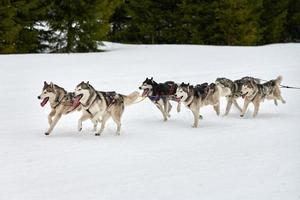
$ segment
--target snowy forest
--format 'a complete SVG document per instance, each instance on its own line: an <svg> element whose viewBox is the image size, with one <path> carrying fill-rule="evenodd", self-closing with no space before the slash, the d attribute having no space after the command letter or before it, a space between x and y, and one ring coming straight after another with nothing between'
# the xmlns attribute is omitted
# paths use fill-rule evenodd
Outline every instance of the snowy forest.
<svg viewBox="0 0 300 200"><path fill-rule="evenodd" d="M287 42L300 42L300 0L158 0L64 0L1 0L0 7L0 53L32 53L47 52L51 53L66 52L92 52L99 51L99 46L105 41L134 44L191 44L248 46Z"/></svg>

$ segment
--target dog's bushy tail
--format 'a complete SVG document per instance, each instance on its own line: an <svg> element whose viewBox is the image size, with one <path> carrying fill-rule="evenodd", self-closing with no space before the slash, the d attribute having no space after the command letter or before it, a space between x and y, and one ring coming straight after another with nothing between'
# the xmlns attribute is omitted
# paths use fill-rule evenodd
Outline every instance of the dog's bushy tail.
<svg viewBox="0 0 300 200"><path fill-rule="evenodd" d="M283 79L281 75L279 75L276 79L276 84L279 85L281 84L282 80Z"/></svg>
<svg viewBox="0 0 300 200"><path fill-rule="evenodd" d="M140 95L139 92L135 91L133 92L128 95L122 95L124 99L124 105L127 106L133 104Z"/></svg>

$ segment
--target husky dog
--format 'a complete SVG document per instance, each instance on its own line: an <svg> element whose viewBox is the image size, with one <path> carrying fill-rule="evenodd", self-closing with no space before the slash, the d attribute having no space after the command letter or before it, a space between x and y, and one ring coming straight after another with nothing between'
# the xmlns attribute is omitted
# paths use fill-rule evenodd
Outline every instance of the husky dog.
<svg viewBox="0 0 300 200"><path fill-rule="evenodd" d="M175 94L178 86L175 82L171 81L169 81L162 83L158 83L153 80L152 76L151 79L146 78L146 79L139 88L139 89L143 90L142 96L144 97L148 97L157 107L161 112L165 121L167 121L168 117L170 117L170 112L172 108L172 106L168 100L172 100L178 102L177 111L178 112L180 112L180 102L176 101L174 97Z"/></svg>
<svg viewBox="0 0 300 200"><path fill-rule="evenodd" d="M237 109L241 112L242 112L242 110L240 106L238 104L236 100L237 100L237 98L241 97L241 93L242 85L247 81L252 81L258 84L260 83L260 80L252 77L243 77L243 78L233 81L229 79L225 78L217 78L215 82L216 84L222 88L222 96L225 96L227 99L227 104L226 108L225 115L228 115L232 105L233 103Z"/></svg>
<svg viewBox="0 0 300 200"><path fill-rule="evenodd" d="M222 90L220 87L213 83L209 85L208 83L204 83L200 85L193 86L188 84L182 83L178 86L175 96L177 100L183 102L186 106L188 108L191 110L194 116L194 122L193 126L194 128L198 127L200 117L199 112L200 114L200 108L207 105L212 105L218 116L220 112L220 99Z"/></svg>
<svg viewBox="0 0 300 200"><path fill-rule="evenodd" d="M74 93L68 92L66 92L66 90L59 86L52 83L52 81L49 85L45 80L41 95L38 96L38 99L42 99L41 106L44 107L48 101L50 102L51 110L50 114L48 116L48 122L50 126L48 130L46 131L45 135L49 135L63 114L64 115L68 114L73 111L75 110L71 110L73 102ZM85 117L88 119L91 119L91 115L89 115ZM97 123L94 123L94 129L96 129ZM80 107L76 110L80 111Z"/></svg>
<svg viewBox="0 0 300 200"><path fill-rule="evenodd" d="M81 105L82 109L86 111L89 115L80 118L78 122L78 127L81 128L82 121L86 120L88 117L90 115L92 115L92 119L94 122L101 121L101 128L96 132L95 136L100 136L103 131L105 127L106 122L111 116L113 120L117 125L117 130L116 134L120 136L121 124L121 118L124 111L125 106L132 104L139 96L139 92L134 92L126 96L127 95L118 94L114 92L106 92L96 91L93 86L92 86L87 82L82 82L76 86L75 91L75 97L73 103L73 109L74 109Z"/></svg>
<svg viewBox="0 0 300 200"><path fill-rule="evenodd" d="M244 99L244 104L241 116L242 117L244 116L247 110L247 107L251 101L254 105L254 110L253 117L254 117L258 114L260 103L264 101L264 99L270 100L274 100L275 105L278 105L277 100L279 100L283 103L287 103L286 102L281 95L280 86L280 85L282 81L282 76L278 76L275 80L271 80L262 84L259 84L252 80L249 80L245 82L242 86L241 93L241 95Z"/></svg>

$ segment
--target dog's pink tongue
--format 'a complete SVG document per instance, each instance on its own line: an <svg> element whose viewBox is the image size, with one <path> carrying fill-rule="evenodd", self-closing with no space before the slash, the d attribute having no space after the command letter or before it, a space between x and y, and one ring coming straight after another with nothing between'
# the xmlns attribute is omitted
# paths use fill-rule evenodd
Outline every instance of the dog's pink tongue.
<svg viewBox="0 0 300 200"><path fill-rule="evenodd" d="M43 107L44 107L48 101L49 98L44 98L42 102L39 104Z"/></svg>
<svg viewBox="0 0 300 200"><path fill-rule="evenodd" d="M148 89L145 89L142 94L142 96L146 96L148 92Z"/></svg>
<svg viewBox="0 0 300 200"><path fill-rule="evenodd" d="M81 97L79 96L75 96L77 97L74 97L72 105L73 109L75 109L80 105L80 101Z"/></svg>

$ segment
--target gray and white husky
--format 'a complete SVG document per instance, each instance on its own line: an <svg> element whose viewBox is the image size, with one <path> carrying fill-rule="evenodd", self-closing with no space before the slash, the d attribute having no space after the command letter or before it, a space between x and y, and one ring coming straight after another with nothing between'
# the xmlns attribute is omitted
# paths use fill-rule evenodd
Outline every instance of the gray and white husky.
<svg viewBox="0 0 300 200"><path fill-rule="evenodd" d="M117 130L116 134L120 136L121 124L121 118L124 111L125 106L129 105L135 102L136 99L140 96L138 92L134 92L126 96L127 95L118 94L114 92L103 92L95 90L94 87L87 82L82 82L76 86L75 91L75 95L73 103L73 109L78 108L76 107L81 106L84 111L85 115L78 120L78 128L81 129L82 121L87 120L91 114L93 122L101 122L101 128L97 131L95 135L100 136L103 131L105 127L106 121L111 117L117 126Z"/></svg>
<svg viewBox="0 0 300 200"><path fill-rule="evenodd" d="M220 113L220 99L222 91L220 87L213 83L209 85L206 83L199 85L193 86L188 84L182 83L178 86L175 96L177 100L183 103L186 107L192 111L194 118L194 122L193 126L194 128L198 127L199 123L200 115L200 108L207 105L212 105L217 115L221 114Z"/></svg>
<svg viewBox="0 0 300 200"><path fill-rule="evenodd" d="M233 103L237 109L241 112L242 112L242 108L238 105L237 100L240 96L241 98L241 93L242 85L247 81L252 81L258 84L260 83L260 80L252 77L243 77L243 78L233 81L229 79L225 78L217 78L215 82L216 84L222 88L222 96L225 96L227 99L227 104L226 108L225 115L228 115L230 110L232 106Z"/></svg>
<svg viewBox="0 0 300 200"><path fill-rule="evenodd" d="M244 104L241 115L242 118L245 114L247 110L249 104L251 101L254 105L254 110L253 117L257 116L259 110L260 102L263 102L265 99L270 100L274 100L274 104L278 106L277 100L279 100L283 103L287 103L286 102L281 95L280 85L282 81L282 76L278 76L276 79L268 81L262 84L256 83L255 81L251 80L246 81L242 86L241 93L242 98L243 96L244 102Z"/></svg>
<svg viewBox="0 0 300 200"><path fill-rule="evenodd" d="M52 83L52 81L49 85L45 80L42 92L38 97L38 99L42 100L41 105L43 107L47 104L48 100L50 102L51 110L51 111L48 116L48 122L50 126L46 132L45 131L45 135L49 135L50 134L57 123L62 116L70 113L76 109L72 109L73 100L74 96L74 93L70 92L68 92L63 88L59 86ZM92 116L89 114L84 116L87 119L91 119ZM94 122L94 129L96 129L97 124L98 123ZM77 111L81 111L81 107L77 107Z"/></svg>

